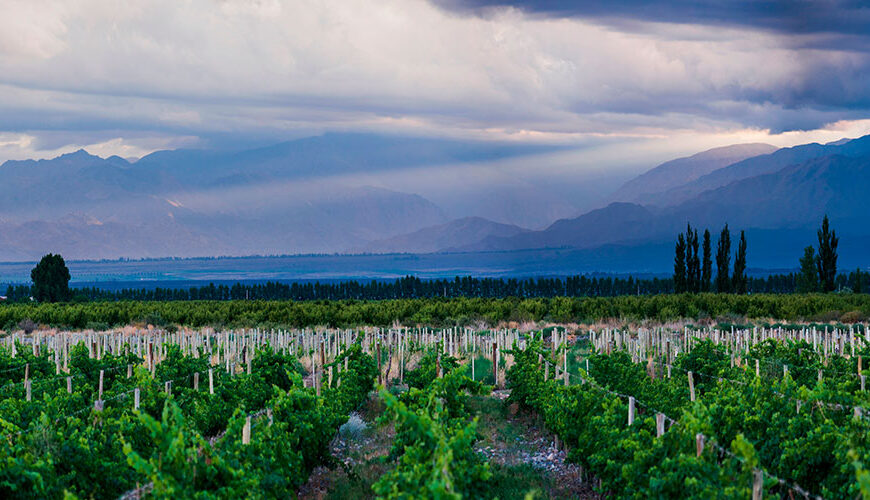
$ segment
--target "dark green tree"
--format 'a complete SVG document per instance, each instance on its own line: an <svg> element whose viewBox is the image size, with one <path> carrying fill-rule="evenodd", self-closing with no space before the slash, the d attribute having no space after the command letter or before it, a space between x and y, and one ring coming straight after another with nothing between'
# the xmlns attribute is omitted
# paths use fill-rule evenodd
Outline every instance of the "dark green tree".
<svg viewBox="0 0 870 500"><path fill-rule="evenodd" d="M833 291L836 287L835 284L837 269L837 248L839 240L835 231L830 229L828 216L825 214L821 227L817 232L819 246L816 258L816 265L822 291L827 292Z"/></svg>
<svg viewBox="0 0 870 500"><path fill-rule="evenodd" d="M675 248L674 273L674 289L675 293L682 293L686 292L686 281L687 277L686 258L686 249L687 247L685 238L683 234L679 234Z"/></svg>
<svg viewBox="0 0 870 500"><path fill-rule="evenodd" d="M71 300L71 292L69 288L70 274L64 260L60 254L46 254L31 272L31 278L33 282L32 291L33 297L40 302L62 302Z"/></svg>
<svg viewBox="0 0 870 500"><path fill-rule="evenodd" d="M697 293L700 289L700 270L699 247L698 235L697 230L687 224L686 241L686 266L687 270L686 283L686 291L693 293Z"/></svg>
<svg viewBox="0 0 870 500"><path fill-rule="evenodd" d="M863 285L863 272L859 269L861 268L857 268L850 276L852 284L853 293L863 293L864 288Z"/></svg>
<svg viewBox="0 0 870 500"><path fill-rule="evenodd" d="M816 265L815 249L811 246L807 246L804 250L804 254L800 261L800 273L797 278L797 291L800 293L810 293L817 292L819 288L818 273Z"/></svg>
<svg viewBox="0 0 870 500"><path fill-rule="evenodd" d="M730 239L730 232L727 223L720 234L718 242L716 260L717 266L716 289L717 293L727 293L731 291L731 281L729 277L731 244Z"/></svg>
<svg viewBox="0 0 870 500"><path fill-rule="evenodd" d="M732 279L732 292L738 294L745 294L747 290L746 261L746 245L745 232L741 230L740 238L734 264L734 269Z"/></svg>
<svg viewBox="0 0 870 500"><path fill-rule="evenodd" d="M709 230L705 229L703 240L703 262L701 272L701 292L707 292L711 291L712 266L711 243L711 239Z"/></svg>

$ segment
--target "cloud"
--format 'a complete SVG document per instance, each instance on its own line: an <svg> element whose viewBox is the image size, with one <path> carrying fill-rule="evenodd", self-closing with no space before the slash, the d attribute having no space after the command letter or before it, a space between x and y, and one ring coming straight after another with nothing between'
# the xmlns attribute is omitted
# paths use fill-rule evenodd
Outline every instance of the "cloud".
<svg viewBox="0 0 870 500"><path fill-rule="evenodd" d="M870 109L870 58L864 48L868 12L845 2L824 2L834 7L818 10L819 2L704 2L690 9L685 2L602 4L590 2L523 2L457 1L430 3L420 0L345 0L339 4L314 0L147 0L117 3L94 0L8 0L0 17L0 130L56 143L63 134L88 135L86 145L122 139L131 145L143 137L200 137L203 145L225 145L228 139L260 143L329 130L356 130L483 139L583 143L603 137L662 138L690 132L713 135L749 129L781 131L818 129L836 121L865 119ZM491 6L484 15L472 15L482 6Z"/></svg>
<svg viewBox="0 0 870 500"><path fill-rule="evenodd" d="M856 0L630 0L615 2L603 2L592 0L435 0L436 4L455 11L467 13L485 14L497 8L510 7L520 9L527 13L555 17L577 17L597 19L610 24L625 25L628 21L711 25L716 26L745 27L792 34L855 34L865 36L870 32L870 10L864 1Z"/></svg>

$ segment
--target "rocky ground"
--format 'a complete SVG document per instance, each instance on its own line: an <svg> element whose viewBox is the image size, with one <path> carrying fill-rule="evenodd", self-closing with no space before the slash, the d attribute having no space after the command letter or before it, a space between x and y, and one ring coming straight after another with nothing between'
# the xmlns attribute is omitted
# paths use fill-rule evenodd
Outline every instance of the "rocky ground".
<svg viewBox="0 0 870 500"><path fill-rule="evenodd" d="M476 448L489 460L493 474L493 495L503 499L524 497L527 492L534 490L537 498L589 499L598 497L591 489L579 466L566 462L566 452L555 447L553 437L543 427L536 416L520 411L517 407L506 404L507 391L497 391L490 396L473 398L471 408L479 417L478 429L482 437ZM378 426L375 422L381 411L380 403L373 398L359 413L358 417L333 441L333 454L343 464L331 469L322 467L315 470L308 482L299 492L300 499L374 498L370 486L392 466L382 459L388 454L394 435L392 427L386 425Z"/></svg>

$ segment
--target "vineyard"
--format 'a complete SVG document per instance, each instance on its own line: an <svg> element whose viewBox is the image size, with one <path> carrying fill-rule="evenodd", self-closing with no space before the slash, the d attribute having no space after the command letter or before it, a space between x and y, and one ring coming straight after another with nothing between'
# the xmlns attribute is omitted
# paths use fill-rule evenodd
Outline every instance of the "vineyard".
<svg viewBox="0 0 870 500"><path fill-rule="evenodd" d="M576 330L558 327L529 332L510 329L476 331L469 328L182 329L177 331L129 327L113 331L39 332L6 336L0 343L0 424L2 431L0 494L3 498L343 498L514 498L518 497L751 498L870 498L870 403L865 384L865 359L870 353L862 324L845 328L804 326L769 328L663 328ZM544 431L545 448L531 460L496 460L498 453L528 457L533 442L523 433ZM362 449L358 461L350 460L345 444L355 441Z"/></svg>

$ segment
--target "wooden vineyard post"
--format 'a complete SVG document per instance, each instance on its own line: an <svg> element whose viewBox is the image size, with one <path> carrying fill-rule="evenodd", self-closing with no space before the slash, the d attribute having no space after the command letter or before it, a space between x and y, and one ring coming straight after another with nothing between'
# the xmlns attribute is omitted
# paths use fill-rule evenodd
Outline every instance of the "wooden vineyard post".
<svg viewBox="0 0 870 500"><path fill-rule="evenodd" d="M568 361L567 354L567 342L566 345L563 355L564 369L563 371L564 385L567 386L569 385Z"/></svg>
<svg viewBox="0 0 870 500"><path fill-rule="evenodd" d="M656 436L659 437L663 436L665 429L665 415L661 413L656 413Z"/></svg>
<svg viewBox="0 0 870 500"><path fill-rule="evenodd" d="M753 481L752 496L752 500L761 500L763 493L763 472L759 469L753 469Z"/></svg>
<svg viewBox="0 0 870 500"><path fill-rule="evenodd" d="M193 386L194 390L198 392L199 388L199 372L195 372L194 375Z"/></svg>
<svg viewBox="0 0 870 500"><path fill-rule="evenodd" d="M755 373L756 377L759 377L760 375L760 364L759 359L755 359Z"/></svg>
<svg viewBox="0 0 870 500"><path fill-rule="evenodd" d="M321 338L320 351L320 364L321 368L320 381L320 385L322 386L323 377L325 373L326 358L325 351L325 342L323 338Z"/></svg>
<svg viewBox="0 0 870 500"><path fill-rule="evenodd" d="M405 363L405 335L399 335L399 347L398 345L399 352L399 384L400 386L404 384L403 379Z"/></svg>
<svg viewBox="0 0 870 500"><path fill-rule="evenodd" d="M251 415L247 415L245 423L243 428L242 439L242 444L246 445L250 444L251 432Z"/></svg>
<svg viewBox="0 0 870 500"><path fill-rule="evenodd" d="M32 385L31 380L27 380L25 383L26 397L26 401L31 401L31 387Z"/></svg>
<svg viewBox="0 0 870 500"><path fill-rule="evenodd" d="M436 356L436 378L442 378L441 358L441 354L439 350Z"/></svg>
<svg viewBox="0 0 870 500"><path fill-rule="evenodd" d="M633 424L635 415L635 399L633 396L629 396L628 403L628 425L629 427Z"/></svg>
<svg viewBox="0 0 870 500"><path fill-rule="evenodd" d="M475 355L473 351L472 350L471 357L471 376L473 382L475 379Z"/></svg>
<svg viewBox="0 0 870 500"><path fill-rule="evenodd" d="M208 372L209 378L209 394L212 395L214 394L214 386L213 369L209 368Z"/></svg>
<svg viewBox="0 0 870 500"><path fill-rule="evenodd" d="M104 370L100 370L99 375L99 379L98 400L100 400L100 402L103 398L104 382Z"/></svg>
<svg viewBox="0 0 870 500"><path fill-rule="evenodd" d="M140 405L140 390L138 387L134 389L134 410L138 410Z"/></svg>
<svg viewBox="0 0 870 500"><path fill-rule="evenodd" d="M863 375L860 375L860 389L862 392L865 391L865 375L861 374Z"/></svg>
<svg viewBox="0 0 870 500"><path fill-rule="evenodd" d="M166 381L165 384L165 392L167 396L171 396L171 381Z"/></svg>
<svg viewBox="0 0 870 500"><path fill-rule="evenodd" d="M378 338L376 349L377 355L376 353L377 358L378 378L378 384L381 385L383 384L382 377L381 349L381 344ZM439 352L438 358L440 361L440 350Z"/></svg>
<svg viewBox="0 0 870 500"><path fill-rule="evenodd" d="M70 394L72 394L72 377L68 376L67 378L66 376L67 392Z"/></svg>
<svg viewBox="0 0 870 500"><path fill-rule="evenodd" d="M667 365L667 378L670 379L671 377L671 365Z"/></svg>
<svg viewBox="0 0 870 500"><path fill-rule="evenodd" d="M28 385L29 381L30 367L30 363L26 363L25 365L25 369L24 382L25 387Z"/></svg>
<svg viewBox="0 0 870 500"><path fill-rule="evenodd" d="M705 443L705 437L702 433L697 433L696 436L696 451L697 457L701 457L702 454L704 449Z"/></svg>
<svg viewBox="0 0 870 500"><path fill-rule="evenodd" d="M492 346L493 350L492 359L493 364L494 386L496 388L498 388L498 370L497 347L497 342L493 340Z"/></svg>
<svg viewBox="0 0 870 500"><path fill-rule="evenodd" d="M822 369L818 369L817 374L818 381L821 382L823 378L823 376Z"/></svg>
<svg viewBox="0 0 870 500"><path fill-rule="evenodd" d="M695 390L692 371L688 371L688 376L690 395L690 401L694 402L695 400Z"/></svg>
<svg viewBox="0 0 870 500"><path fill-rule="evenodd" d="M133 368L132 364L128 364L127 367L127 377L125 378L130 379L132 376L132 368Z"/></svg>

